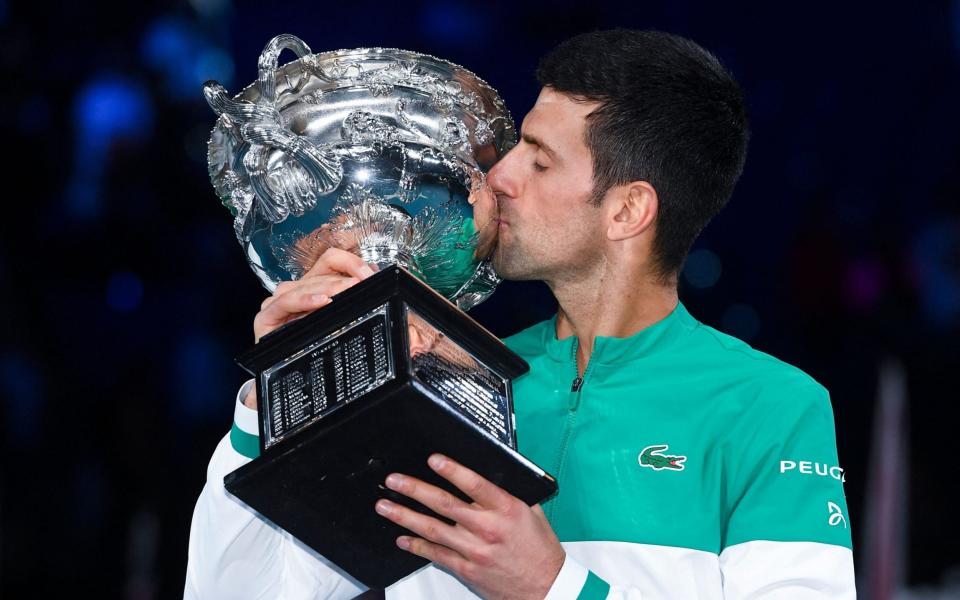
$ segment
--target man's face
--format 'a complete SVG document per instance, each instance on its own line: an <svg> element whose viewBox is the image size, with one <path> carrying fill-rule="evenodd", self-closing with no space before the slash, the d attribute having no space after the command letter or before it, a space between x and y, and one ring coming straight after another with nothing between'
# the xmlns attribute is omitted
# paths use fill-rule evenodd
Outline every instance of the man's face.
<svg viewBox="0 0 960 600"><path fill-rule="evenodd" d="M521 125L521 141L489 171L488 182L498 200L500 224L498 245L493 256L493 266L502 277L510 279L551 281L576 275L591 267L601 257L603 236L601 211L589 202L593 186L592 158L585 141L586 116L599 105L594 102L576 102L565 95L545 87Z"/></svg>

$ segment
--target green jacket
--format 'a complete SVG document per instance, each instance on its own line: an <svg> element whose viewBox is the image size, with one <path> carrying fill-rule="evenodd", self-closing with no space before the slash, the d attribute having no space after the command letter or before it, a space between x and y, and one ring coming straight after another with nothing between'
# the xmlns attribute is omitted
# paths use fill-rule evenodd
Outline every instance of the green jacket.
<svg viewBox="0 0 960 600"><path fill-rule="evenodd" d="M688 575L711 577L722 572L726 559L759 549L781 555L795 571L800 557L818 553L824 561L840 559L849 567L831 581L840 596L853 593L850 527L837 455L832 411L827 391L804 372L696 321L681 303L668 317L628 338L598 337L582 379L576 369L577 338L556 339L556 319L544 321L504 341L530 363L530 372L513 382L519 451L559 480L559 493L542 507L564 546L583 546L582 578L603 598L610 585L630 589L645 561L657 566L668 556L666 572L643 577L650 588L677 576L673 558L701 565ZM760 588L787 572L787 565L774 565L754 573L738 573L738 585ZM812 587L820 586L813 572L806 574ZM705 591L691 588L688 598Z"/></svg>
<svg viewBox="0 0 960 600"><path fill-rule="evenodd" d="M849 523L836 453L833 419L827 391L804 373L695 321L681 305L664 320L626 339L599 338L583 379L578 381L575 363L576 339L555 340L555 321L545 321L505 341L531 364L530 372L513 382L517 433L520 451L559 479L560 492L543 507L567 554L547 599L626 599L855 598ZM251 380L238 393L232 432L222 439L209 464L207 481L193 515L184 598L351 599L363 588L319 556L233 498L223 488L223 477L257 454L257 413L242 404ZM478 596L447 572L431 564L388 588L386 599L474 599Z"/></svg>

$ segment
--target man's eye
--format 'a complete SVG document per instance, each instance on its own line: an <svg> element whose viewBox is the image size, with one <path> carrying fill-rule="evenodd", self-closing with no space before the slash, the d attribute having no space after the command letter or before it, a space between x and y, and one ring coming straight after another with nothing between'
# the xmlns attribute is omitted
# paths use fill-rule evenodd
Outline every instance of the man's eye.
<svg viewBox="0 0 960 600"><path fill-rule="evenodd" d="M542 172L548 169L547 168L547 167L535 162L534 165L534 169L538 172Z"/></svg>

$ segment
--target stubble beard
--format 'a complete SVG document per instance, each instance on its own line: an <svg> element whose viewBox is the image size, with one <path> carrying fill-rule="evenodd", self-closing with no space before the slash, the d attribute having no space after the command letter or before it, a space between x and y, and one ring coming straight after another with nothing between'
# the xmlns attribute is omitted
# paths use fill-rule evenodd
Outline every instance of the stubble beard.
<svg viewBox="0 0 960 600"><path fill-rule="evenodd" d="M514 231L510 231L510 240L505 242L501 235L492 255L492 264L498 275L504 279L518 281L540 281L546 279L549 260L544 260L545 240L540 238L535 232L525 238L527 243L521 242Z"/></svg>
<svg viewBox="0 0 960 600"><path fill-rule="evenodd" d="M509 280L524 280L529 278L524 276L528 270L518 254L515 247L507 248L503 242L499 241L492 255L492 264L494 269L501 278Z"/></svg>
<svg viewBox="0 0 960 600"><path fill-rule="evenodd" d="M544 281L549 285L569 278L578 279L595 267L602 258L602 252L599 246L589 243L590 238L570 231L563 231L552 234L534 229L521 239L511 230L511 239L505 242L501 236L491 256L492 266L502 279L517 281Z"/></svg>

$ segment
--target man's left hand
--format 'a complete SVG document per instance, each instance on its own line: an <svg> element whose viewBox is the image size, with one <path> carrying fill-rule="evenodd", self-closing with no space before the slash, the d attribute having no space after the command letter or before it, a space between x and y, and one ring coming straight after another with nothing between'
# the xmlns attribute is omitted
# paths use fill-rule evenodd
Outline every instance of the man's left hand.
<svg viewBox="0 0 960 600"><path fill-rule="evenodd" d="M486 599L515 598L543 600L564 563L565 553L539 505L530 506L471 470L442 455L432 454L428 461L429 467L474 500L470 505L444 490L407 475L391 474L386 479L387 487L411 498L452 521L452 525L385 499L378 500L376 512L422 537L401 536L397 538L397 546L447 568Z"/></svg>

